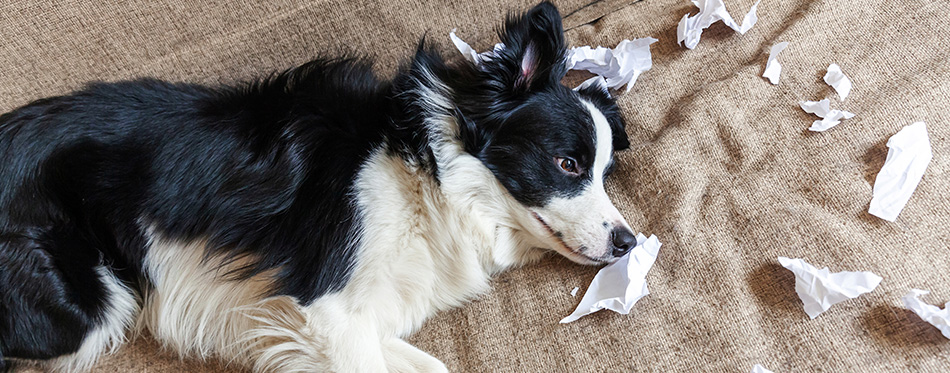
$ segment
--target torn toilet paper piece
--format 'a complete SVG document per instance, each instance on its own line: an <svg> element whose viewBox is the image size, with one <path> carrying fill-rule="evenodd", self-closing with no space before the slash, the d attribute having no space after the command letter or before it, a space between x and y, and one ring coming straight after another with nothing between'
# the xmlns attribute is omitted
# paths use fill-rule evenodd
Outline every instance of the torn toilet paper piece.
<svg viewBox="0 0 950 373"><path fill-rule="evenodd" d="M575 297L579 289L579 287L574 287L571 291L570 293L572 297Z"/></svg>
<svg viewBox="0 0 950 373"><path fill-rule="evenodd" d="M803 302L805 312L813 319L833 305L869 292L875 289L880 284L882 277L870 272L842 272L830 273L829 268L818 269L801 259L792 259L784 257L778 257L780 264L794 273L796 278L796 292Z"/></svg>
<svg viewBox="0 0 950 373"><path fill-rule="evenodd" d="M677 33L678 43L682 44L689 49L694 49L698 43L703 30L707 28L712 24L721 20L729 27L743 35L757 22L757 17L756 13L759 0L754 4L744 18L741 25L736 23L726 10L722 0L691 0L694 5L699 8L699 13L691 17L687 14L683 16L677 27Z"/></svg>
<svg viewBox="0 0 950 373"><path fill-rule="evenodd" d="M845 75L843 73L837 64L832 63L828 68L823 80L835 89L842 101L844 101L849 94L852 88L852 84L849 78Z"/></svg>
<svg viewBox="0 0 950 373"><path fill-rule="evenodd" d="M759 364L755 364L751 372L752 373L773 373L772 371L765 368L761 365Z"/></svg>
<svg viewBox="0 0 950 373"><path fill-rule="evenodd" d="M596 312L603 309L608 309L623 314L628 314L630 310L637 301L649 293L646 282L645 276L654 263L661 245L656 236L652 235L648 238L641 233L637 237L637 246L619 260L602 268L595 276L576 309L572 314L562 319L559 323L568 323L576 320L583 316Z"/></svg>
<svg viewBox="0 0 950 373"><path fill-rule="evenodd" d="M905 307L913 311L923 320L931 324L940 330L944 337L950 339L950 302L946 303L943 310L936 306L925 303L918 298L922 295L927 295L929 291L917 289L912 289L910 293L902 297Z"/></svg>
<svg viewBox="0 0 950 373"><path fill-rule="evenodd" d="M479 53L473 49L470 45L459 38L455 33L457 29L453 29L449 35L453 43L456 47L463 55L466 59L477 64L480 60Z"/></svg>
<svg viewBox="0 0 950 373"><path fill-rule="evenodd" d="M869 213L891 222L895 221L897 217L909 200L922 178L933 156L925 122L916 122L904 128L888 140L886 144L889 149L884 165L876 177L869 209Z"/></svg>
<svg viewBox="0 0 950 373"><path fill-rule="evenodd" d="M599 46L595 48L589 46L575 47L567 51L566 55L567 67L572 70L585 70L605 78L606 87L617 89L625 84L627 93L641 74L652 68L652 58L649 46L659 40L651 37L646 37L633 40L623 40L615 48L611 49Z"/></svg>
<svg viewBox="0 0 950 373"><path fill-rule="evenodd" d="M800 102L801 107L805 112L814 114L823 119L814 121L809 130L819 132L829 129L839 124L842 119L849 119L855 116L855 114L845 111L834 109L830 109L830 101L826 98L819 101L808 101Z"/></svg>
<svg viewBox="0 0 950 373"><path fill-rule="evenodd" d="M495 56L500 49L504 48L504 44L500 43L495 44L493 50L485 52L479 53L467 43L460 38L455 33L456 29L453 29L449 35L453 43L466 59L477 65L484 61L484 60Z"/></svg>
<svg viewBox="0 0 950 373"><path fill-rule="evenodd" d="M771 47L765 70L762 76L767 78L774 85L778 84L782 67L777 58L778 54L788 46L789 42L780 42Z"/></svg>

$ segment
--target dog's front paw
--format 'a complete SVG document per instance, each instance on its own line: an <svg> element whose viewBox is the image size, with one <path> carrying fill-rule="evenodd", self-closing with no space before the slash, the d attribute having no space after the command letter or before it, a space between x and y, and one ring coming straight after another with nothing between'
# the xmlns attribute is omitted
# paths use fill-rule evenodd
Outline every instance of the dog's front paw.
<svg viewBox="0 0 950 373"><path fill-rule="evenodd" d="M384 356L389 372L408 373L438 373L449 372L444 363L434 357L423 351L398 338L393 338L383 342Z"/></svg>

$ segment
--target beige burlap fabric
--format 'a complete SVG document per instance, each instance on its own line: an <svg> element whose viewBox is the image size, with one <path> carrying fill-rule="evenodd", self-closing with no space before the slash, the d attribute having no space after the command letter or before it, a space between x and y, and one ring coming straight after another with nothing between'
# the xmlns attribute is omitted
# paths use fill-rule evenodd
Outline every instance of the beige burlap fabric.
<svg viewBox="0 0 950 373"><path fill-rule="evenodd" d="M557 258L498 276L493 291L467 306L432 318L410 341L446 362L452 371L491 372L711 371L748 372L756 362L775 371L950 371L950 341L903 307L899 299L913 286L934 291L924 299L932 303L950 301L950 145L950 29L946 1L766 0L759 7L759 23L743 36L718 23L707 30L695 51L675 45L677 21L695 8L686 0L602 1L585 6L584 0L560 3L571 44L612 46L625 38L652 36L661 40L653 46L654 69L644 74L629 93L619 95L633 146L619 156L619 170L608 184L610 194L635 228L658 236L664 245L648 279L652 294L641 300L627 316L604 311L565 325L557 324L581 299L568 294L577 285L584 291L597 268L578 266ZM492 31L506 11L528 7L529 1L436 4L390 0L377 3L276 1L263 4L158 5L143 0L123 7L45 2L0 5L0 109L5 111L39 97L68 91L91 79L112 80L146 75L198 82L230 82L299 63L321 51L349 50L378 56L380 70L389 73L425 31L452 54L446 34L454 27L479 50L493 45ZM886 139L915 120L927 122L935 157L907 207L893 224L867 214L873 182L886 156ZM871 270L885 279L875 292L836 305L813 321L806 316L794 291L794 276L776 263L776 256L800 257L833 270ZM145 338L102 360L96 371L214 372L231 370L222 364L182 361ZM825 99L857 116L822 134L806 131L814 117L800 111L798 101ZM854 82L855 89L844 103L821 79L829 63L838 63ZM792 43L780 56L784 69L778 87L761 78L769 47L782 40ZM741 19L754 0L725 0L734 18Z"/></svg>

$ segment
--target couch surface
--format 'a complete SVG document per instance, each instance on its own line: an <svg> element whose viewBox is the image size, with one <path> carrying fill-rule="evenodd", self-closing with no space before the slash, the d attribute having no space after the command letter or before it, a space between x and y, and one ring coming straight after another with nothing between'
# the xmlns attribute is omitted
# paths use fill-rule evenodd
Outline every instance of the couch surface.
<svg viewBox="0 0 950 373"><path fill-rule="evenodd" d="M432 317L409 341L445 362L452 371L485 372L721 371L746 373L757 363L775 371L950 371L950 340L902 306L900 298L913 287L933 290L924 300L937 305L950 300L950 27L946 1L764 0L758 7L759 23L743 36L718 23L707 29L695 51L676 45L676 24L684 14L698 11L688 0L572 0L559 2L571 45L613 46L625 38L654 37L652 70L643 74L630 92L618 93L632 147L618 154L619 169L607 183L608 192L636 230L657 235L664 247L647 278L651 292L626 315L603 311L563 326L557 322L574 308L598 268L579 266L557 257L497 276L493 290L467 306ZM43 96L67 93L91 80L116 80L145 76L210 84L238 82L299 64L317 55L347 52L375 57L381 75L391 75L425 32L449 57L460 58L446 35L453 28L480 51L497 42L493 33L507 11L527 9L534 1L480 1L436 3L415 0L351 1L130 1L116 6L92 1L3 1L0 10L0 109L4 112ZM894 223L867 214L873 182L887 155L886 139L914 121L927 122L934 157L913 197ZM835 271L873 271L885 279L874 292L836 305L811 321L794 291L794 275L777 264L777 256L800 257ZM222 363L180 359L145 335L100 361L95 372L220 372L237 370ZM798 101L825 99L857 116L822 134L806 130L815 117L800 110ZM821 79L830 63L838 63L855 84L851 95L843 102ZM761 77L770 46L782 40L791 44L779 57L784 69L776 87ZM724 0L733 17L740 21L754 0ZM566 78L572 85L588 76L574 72ZM576 285L582 288L576 298L568 294Z"/></svg>

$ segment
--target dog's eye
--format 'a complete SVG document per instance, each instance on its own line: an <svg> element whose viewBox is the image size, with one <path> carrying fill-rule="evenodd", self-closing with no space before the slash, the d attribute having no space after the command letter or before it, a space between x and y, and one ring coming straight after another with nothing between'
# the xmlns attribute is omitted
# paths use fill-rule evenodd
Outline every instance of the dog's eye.
<svg viewBox="0 0 950 373"><path fill-rule="evenodd" d="M567 157L562 158L560 157L556 157L555 160L562 170L568 173L576 175L580 173L575 160L571 158Z"/></svg>

